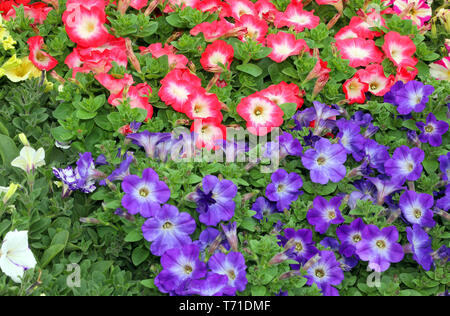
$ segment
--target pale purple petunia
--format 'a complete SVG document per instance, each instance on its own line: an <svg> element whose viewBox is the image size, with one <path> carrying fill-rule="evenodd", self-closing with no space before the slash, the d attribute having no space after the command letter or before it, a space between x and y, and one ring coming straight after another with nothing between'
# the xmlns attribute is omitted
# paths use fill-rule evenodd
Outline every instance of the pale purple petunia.
<svg viewBox="0 0 450 316"><path fill-rule="evenodd" d="M389 268L391 263L395 263L399 262L403 259L404 255L403 249L401 245L397 243L399 236L397 229L395 226L386 227L381 230L375 225L367 225L362 232L362 241L356 244L356 253L362 261L369 261L369 267L376 272L384 272Z"/></svg>
<svg viewBox="0 0 450 316"><path fill-rule="evenodd" d="M433 263L433 259L431 255L433 251L431 245L431 239L425 231L418 225L413 225L413 228L409 227L406 228L407 238L411 246L411 250L413 254L413 259L417 262L422 266L424 270L429 271Z"/></svg>
<svg viewBox="0 0 450 316"><path fill-rule="evenodd" d="M404 145L395 149L394 153L391 159L387 160L384 165L386 174L394 178L402 178L403 180L414 181L419 179L421 175L423 168L421 163L424 159L425 155L424 151L419 148L415 147L411 149Z"/></svg>
<svg viewBox="0 0 450 316"><path fill-rule="evenodd" d="M311 285L315 282L321 291L322 289L323 294L328 296L333 295L333 296L337 295L336 291L331 290L328 286L338 285L342 282L344 278L344 274L340 266L340 264L336 259L335 254L331 251L324 250L319 253L320 258L307 269L307 275L305 276L307 279L307 285Z"/></svg>
<svg viewBox="0 0 450 316"><path fill-rule="evenodd" d="M305 167L310 170L310 175L312 182L323 184L327 184L330 180L333 182L338 182L344 178L346 174L346 169L344 165L347 158L347 155L344 147L339 144L331 144L328 139L323 138L315 143L314 149L308 149L302 157L302 162Z"/></svg>
<svg viewBox="0 0 450 316"><path fill-rule="evenodd" d="M139 213L144 217L149 217L153 216L161 209L160 205L168 201L170 197L170 191L165 182L159 180L158 174L152 168L147 168L142 173L142 179L136 175L129 175L125 177L122 183L122 188L125 193L122 199L122 204L132 215Z"/></svg>
<svg viewBox="0 0 450 316"><path fill-rule="evenodd" d="M133 143L141 147L143 147L146 153L147 157L155 158L157 153L156 146L161 142L167 141L172 137L171 133L152 133L146 130L139 133L130 134L125 137L131 139Z"/></svg>
<svg viewBox="0 0 450 316"><path fill-rule="evenodd" d="M215 273L227 276L228 280L228 285L235 288L239 291L244 291L246 287L247 283L246 272L246 267L244 257L240 252L231 252L227 254L217 252L209 259L208 264L209 269L214 273Z"/></svg>
<svg viewBox="0 0 450 316"><path fill-rule="evenodd" d="M302 186L303 182L300 176L296 172L288 173L283 169L279 169L271 175L272 182L267 186L265 194L267 198L271 201L276 202L277 207L278 211L284 211L285 209L289 209L290 205L294 200L295 202L300 194L299 190Z"/></svg>
<svg viewBox="0 0 450 316"><path fill-rule="evenodd" d="M426 123L420 122L416 122L416 125L422 133L419 136L419 140L423 143L429 143L431 146L436 147L440 146L442 143L442 136L448 131L449 127L448 123L444 121L438 121L433 113L429 113L426 119Z"/></svg>
<svg viewBox="0 0 450 316"><path fill-rule="evenodd" d="M425 85L418 81L413 80L406 83L402 88L395 92L395 103L398 105L397 110L400 114L405 115L411 113L412 111L416 112L420 112L424 110L428 101L429 97L434 91L434 87L430 85Z"/></svg>
<svg viewBox="0 0 450 316"><path fill-rule="evenodd" d="M328 202L323 196L317 196L313 202L313 208L309 209L306 217L310 225L314 225L317 232L324 234L328 229L331 224L339 224L344 222L345 220L342 216L339 209L340 205L341 205L342 197L337 196L332 198Z"/></svg>
<svg viewBox="0 0 450 316"><path fill-rule="evenodd" d="M234 296L236 289L228 285L228 280L226 276L221 274L213 273L209 273L205 279L197 280L193 280L189 285L189 289L184 293L190 295L211 296Z"/></svg>
<svg viewBox="0 0 450 316"><path fill-rule="evenodd" d="M352 154L356 161L360 161L363 155L362 152L365 143L365 139L360 133L360 125L352 121L348 121L344 119L341 119L336 122L336 124L339 129L339 133L336 135L339 139L339 143L345 148L347 154Z"/></svg>
<svg viewBox="0 0 450 316"><path fill-rule="evenodd" d="M387 197L391 194L398 191L405 189L405 187L403 187L404 179L398 177L388 178L379 176L375 178L370 177L366 178L376 187L377 197L377 204L382 205Z"/></svg>
<svg viewBox="0 0 450 316"><path fill-rule="evenodd" d="M179 248L186 244L190 244L191 242L189 235L195 231L196 225L195 221L189 213L183 212L179 213L178 209L174 205L165 204L153 217L149 219L143 224L142 229L143 235L146 240L152 242L150 249L153 255L161 256L166 250L174 248Z"/></svg>
<svg viewBox="0 0 450 316"><path fill-rule="evenodd" d="M406 190L400 197L399 204L400 208L405 219L411 224L417 224L422 227L434 227L436 223L433 219L434 212L430 209L433 207L434 203L433 197L431 195L423 193L417 193L414 191Z"/></svg>

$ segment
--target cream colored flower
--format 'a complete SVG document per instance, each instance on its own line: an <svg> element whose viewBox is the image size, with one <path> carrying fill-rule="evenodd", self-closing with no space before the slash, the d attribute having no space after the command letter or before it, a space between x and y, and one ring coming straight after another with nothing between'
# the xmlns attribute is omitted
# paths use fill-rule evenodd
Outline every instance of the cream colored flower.
<svg viewBox="0 0 450 316"><path fill-rule="evenodd" d="M19 156L12 161L11 164L12 166L20 168L28 173L33 172L37 168L41 166L45 165L45 152L43 148L39 148L37 151L29 146L24 146L21 151Z"/></svg>

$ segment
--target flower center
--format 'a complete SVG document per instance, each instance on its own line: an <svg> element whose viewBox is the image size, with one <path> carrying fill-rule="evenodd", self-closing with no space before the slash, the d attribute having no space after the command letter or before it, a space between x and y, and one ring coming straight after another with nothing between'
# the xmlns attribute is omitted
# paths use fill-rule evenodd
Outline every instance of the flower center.
<svg viewBox="0 0 450 316"><path fill-rule="evenodd" d="M428 133L432 133L434 131L434 127L432 125L429 125L425 126L425 131Z"/></svg>
<svg viewBox="0 0 450 316"><path fill-rule="evenodd" d="M43 53L39 51L39 52L36 53L36 59L40 62L44 62L48 59L47 58Z"/></svg>
<svg viewBox="0 0 450 316"><path fill-rule="evenodd" d="M382 249L386 248L386 244L385 241L381 240L379 240L376 242L376 246L381 249Z"/></svg>
<svg viewBox="0 0 450 316"><path fill-rule="evenodd" d="M317 158L317 164L320 165L324 165L326 161L327 160L323 157L321 156Z"/></svg>
<svg viewBox="0 0 450 316"><path fill-rule="evenodd" d="M149 195L149 191L148 189L144 187L145 188L141 188L139 191L139 195L142 197L147 197Z"/></svg>
<svg viewBox="0 0 450 316"><path fill-rule="evenodd" d="M414 209L413 213L415 218L418 219L422 217L422 213L420 209Z"/></svg>
<svg viewBox="0 0 450 316"><path fill-rule="evenodd" d="M91 22L90 22L86 25L86 29L88 33L92 33L95 29L95 23Z"/></svg>
<svg viewBox="0 0 450 316"><path fill-rule="evenodd" d="M263 111L262 107L259 107L259 106L255 108L254 113L257 117L258 116L261 115Z"/></svg>
<svg viewBox="0 0 450 316"><path fill-rule="evenodd" d="M330 210L329 212L328 210L328 217L331 221L332 220L336 218L336 214L334 210Z"/></svg>
<svg viewBox="0 0 450 316"><path fill-rule="evenodd" d="M352 238L353 242L356 243L360 242L362 239L360 235L359 234L355 234Z"/></svg>
<svg viewBox="0 0 450 316"><path fill-rule="evenodd" d="M370 90L377 90L378 88L378 84L376 83L371 83L370 86Z"/></svg>
<svg viewBox="0 0 450 316"><path fill-rule="evenodd" d="M194 107L194 111L195 113L199 113L201 110L201 106L196 104Z"/></svg>
<svg viewBox="0 0 450 316"><path fill-rule="evenodd" d="M297 252L301 252L303 250L303 246L301 242L297 242L296 244L295 242L295 249Z"/></svg>
<svg viewBox="0 0 450 316"><path fill-rule="evenodd" d="M285 186L283 184L279 184L277 190L279 192L285 191L284 190Z"/></svg>
<svg viewBox="0 0 450 316"><path fill-rule="evenodd" d="M233 280L235 280L236 276L234 270L229 270L227 273L228 277Z"/></svg>
<svg viewBox="0 0 450 316"><path fill-rule="evenodd" d="M415 166L411 163L408 163L407 166L407 168L409 172L413 171L414 167Z"/></svg>
<svg viewBox="0 0 450 316"><path fill-rule="evenodd" d="M167 229L171 229L173 226L174 225L170 222L168 221L164 223L162 227L167 230Z"/></svg>
<svg viewBox="0 0 450 316"><path fill-rule="evenodd" d="M193 268L189 265L185 265L184 268L184 272L187 274L191 274L193 270Z"/></svg>
<svg viewBox="0 0 450 316"><path fill-rule="evenodd" d="M323 269L316 269L315 272L316 277L321 278L323 278L325 275L325 273Z"/></svg>

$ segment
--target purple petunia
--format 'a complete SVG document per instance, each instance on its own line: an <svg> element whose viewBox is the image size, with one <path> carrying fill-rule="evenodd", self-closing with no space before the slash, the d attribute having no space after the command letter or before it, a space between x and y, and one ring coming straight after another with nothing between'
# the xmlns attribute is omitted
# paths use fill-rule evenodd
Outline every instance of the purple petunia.
<svg viewBox="0 0 450 316"><path fill-rule="evenodd" d="M208 264L209 269L214 273L227 276L228 280L228 285L234 288L238 291L244 291L246 287L247 283L246 272L246 268L245 261L243 255L239 252L231 252L227 254L217 252L209 259Z"/></svg>
<svg viewBox="0 0 450 316"><path fill-rule="evenodd" d="M420 122L416 122L416 125L422 133L419 136L419 140L423 143L429 143L431 146L436 147L440 146L442 143L442 136L448 131L449 127L448 123L444 121L438 121L433 113L429 113L426 119L426 123Z"/></svg>
<svg viewBox="0 0 450 316"><path fill-rule="evenodd" d="M340 266L340 264L336 259L335 254L331 251L324 250L319 252L320 258L307 269L307 275L305 276L307 279L307 285L311 285L315 282L319 288L325 296L337 295L337 291L335 288L334 292L330 287L334 285L338 285L342 282L344 278L344 274Z"/></svg>
<svg viewBox="0 0 450 316"><path fill-rule="evenodd" d="M450 185L449 183L446 187L443 197L437 200L436 205L436 207L443 210L447 212L450 210Z"/></svg>
<svg viewBox="0 0 450 316"><path fill-rule="evenodd" d="M213 273L209 273L205 279L197 280L193 280L189 285L189 289L184 293L190 295L211 296L231 296L235 294L236 289L228 285L228 278L224 275Z"/></svg>
<svg viewBox="0 0 450 316"><path fill-rule="evenodd" d="M126 176L130 175L129 168L134 159L133 155L128 152L124 154L125 158L120 164L106 179L99 182L99 184L103 186L107 184L106 180L110 181L110 182L118 180L123 180Z"/></svg>
<svg viewBox="0 0 450 316"><path fill-rule="evenodd" d="M286 249L293 248L293 254L295 255L295 259L301 264L305 263L315 255L318 251L312 238L312 231L308 229L302 229L296 230L292 228L285 228L284 231L284 236L278 235L277 238L281 241L278 243Z"/></svg>
<svg viewBox="0 0 450 316"><path fill-rule="evenodd" d="M442 173L442 179L445 181L450 181L450 152L445 155L443 155L439 156L438 160L440 164L440 169Z"/></svg>
<svg viewBox="0 0 450 316"><path fill-rule="evenodd" d="M189 235L195 231L196 225L195 221L190 214L185 212L179 213L178 209L173 205L165 204L153 217L149 219L143 224L142 229L143 235L146 240L152 242L150 250L155 255L160 256L167 250L174 248L179 248L186 244L190 244L191 242Z"/></svg>
<svg viewBox="0 0 450 316"><path fill-rule="evenodd" d="M384 173L384 164L386 160L390 158L388 150L388 147L378 144L375 140L371 139L366 139L363 150L364 150L364 154L369 163L369 166L376 169L380 172Z"/></svg>
<svg viewBox="0 0 450 316"><path fill-rule="evenodd" d="M348 201L348 206L352 209L356 208L357 204L357 201L362 200L362 201L369 200L373 202L375 201L376 192L376 188L370 181L364 180L356 180L353 184L357 190L350 193Z"/></svg>
<svg viewBox="0 0 450 316"><path fill-rule="evenodd" d="M211 252L212 253L219 251L219 247L223 247L223 249L228 250L231 248L226 239L224 239L223 234L216 229L211 227L208 227L199 234L199 239L192 242L198 246L199 246L201 255L203 258L208 247L215 247Z"/></svg>
<svg viewBox="0 0 450 316"><path fill-rule="evenodd" d="M362 238L362 232L366 226L361 218L357 218L349 225L342 225L336 229L336 233L338 237L341 242L341 245L339 251L342 255L346 257L350 257L354 255L356 251L356 245L361 242Z"/></svg>
<svg viewBox="0 0 450 316"><path fill-rule="evenodd" d="M191 193L190 198L197 203L197 211L200 213L199 220L206 225L211 226L216 226L221 221L228 221L234 216L235 204L233 200L237 193L237 187L231 180L219 180L216 176L208 175L203 178L202 185L202 189L198 188L195 192Z"/></svg>
<svg viewBox="0 0 450 316"><path fill-rule="evenodd" d="M263 217L267 217L277 211L276 204L276 203L267 200L266 198L262 197L258 197L251 207L251 210L254 210L256 213L253 217L259 220L263 220Z"/></svg>
<svg viewBox="0 0 450 316"><path fill-rule="evenodd" d="M397 177L388 178L379 176L375 178L370 177L366 178L376 187L377 197L377 204L382 205L387 197L391 194L398 191L405 189L405 187L403 187L404 179Z"/></svg>
<svg viewBox="0 0 450 316"><path fill-rule="evenodd" d="M367 225L362 232L362 240L356 244L356 253L362 261L369 261L369 267L376 272L384 272L390 267L390 263L395 263L399 262L403 259L404 255L403 249L401 245L397 243L399 236L397 229L395 226L386 227L381 230L375 225Z"/></svg>
<svg viewBox="0 0 450 316"><path fill-rule="evenodd" d="M346 119L341 119L336 122L337 127L339 128L339 132L336 137L339 137L339 142L345 149L347 154L352 154L356 161L360 161L362 158L362 152L365 141L365 139L360 133L360 125L354 122L345 120Z"/></svg>
<svg viewBox="0 0 450 316"><path fill-rule="evenodd" d="M417 193L414 191L407 190L400 196L399 205L401 210L404 217L409 223L413 224L417 224L422 227L432 227L436 224L433 218L433 211L430 209L433 207L434 203L433 197L431 195L423 193Z"/></svg>
<svg viewBox="0 0 450 316"><path fill-rule="evenodd" d="M187 244L180 248L174 248L166 251L161 258L161 263L163 270L159 273L155 279L155 284L161 292L166 293L182 294L185 292L187 283L192 280L199 279L205 276L207 271L205 263L199 260L199 247L193 244Z"/></svg>
<svg viewBox="0 0 450 316"><path fill-rule="evenodd" d="M342 216L339 209L340 205L341 205L342 197L337 196L332 198L328 202L323 196L317 196L313 202L313 208L309 209L306 217L310 225L314 225L317 232L324 234L328 229L331 224L339 224L344 222L345 220Z"/></svg>
<svg viewBox="0 0 450 316"><path fill-rule="evenodd" d="M270 201L276 202L277 209L281 212L289 208L291 203L297 200L300 193L299 189L303 186L303 182L301 178L297 173L293 172L288 174L284 169L279 169L271 175L272 182L267 186L265 194Z"/></svg>
<svg viewBox="0 0 450 316"><path fill-rule="evenodd" d="M412 111L416 112L420 112L424 110L428 101L429 97L434 91L434 87L430 85L425 85L418 81L413 80L408 82L402 87L395 92L395 103L397 106L397 110L399 114L405 115L411 113Z"/></svg>
<svg viewBox="0 0 450 316"><path fill-rule="evenodd" d="M344 147L339 144L331 144L328 139L323 138L315 143L314 149L308 149L301 158L303 164L310 172L311 181L316 183L327 184L330 180L333 182L338 182L344 178L346 174L346 169L344 165L347 158L347 155Z"/></svg>
<svg viewBox="0 0 450 316"><path fill-rule="evenodd" d="M156 146L161 142L167 141L172 137L171 133L152 133L146 130L139 133L130 134L125 137L131 139L133 143L141 147L143 147L146 153L147 157L155 158L157 154Z"/></svg>
<svg viewBox="0 0 450 316"><path fill-rule="evenodd" d="M429 271L433 262L433 259L431 255L433 251L431 245L431 239L425 231L418 225L413 225L413 228L409 227L406 228L407 238L411 246L411 250L413 254L413 259L417 262L422 266L424 270Z"/></svg>
<svg viewBox="0 0 450 316"><path fill-rule="evenodd" d="M424 159L425 155L424 151L419 148L415 147L411 149L404 145L395 149L394 153L391 159L387 160L384 165L386 174L394 178L402 178L403 180L414 181L419 179L421 175L423 168L421 163Z"/></svg>
<svg viewBox="0 0 450 316"><path fill-rule="evenodd" d="M152 168L147 168L142 173L142 178L135 175L129 175L125 177L122 183L122 188L125 193L122 199L122 205L133 215L138 213L147 218L153 216L161 209L160 205L168 201L170 197L170 191L165 182L159 180L158 174Z"/></svg>

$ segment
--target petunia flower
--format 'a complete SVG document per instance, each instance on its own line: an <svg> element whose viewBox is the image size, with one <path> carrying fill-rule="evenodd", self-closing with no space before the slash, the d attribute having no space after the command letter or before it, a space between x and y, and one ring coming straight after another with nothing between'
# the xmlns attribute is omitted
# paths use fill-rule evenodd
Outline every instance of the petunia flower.
<svg viewBox="0 0 450 316"><path fill-rule="evenodd" d="M413 258L416 262L420 264L424 270L429 271L433 263L433 259L431 255L433 251L431 244L431 239L428 235L420 226L415 224L412 228L407 226L406 230L407 238L410 244L411 250L413 254Z"/></svg>
<svg viewBox="0 0 450 316"><path fill-rule="evenodd" d="M443 80L450 81L450 57L444 57L444 58L435 62L431 63L429 67L430 69L430 75L437 80Z"/></svg>
<svg viewBox="0 0 450 316"><path fill-rule="evenodd" d="M189 96L186 102L182 106L181 111L187 115L191 119L204 119L213 117L221 121L223 117L221 111L222 106L216 94L206 92L206 90L202 88L199 88L192 92Z"/></svg>
<svg viewBox="0 0 450 316"><path fill-rule="evenodd" d="M424 151L419 148L415 147L411 149L404 145L395 149L392 158L386 161L384 165L386 174L394 178L398 177L399 178L410 181L414 181L419 179L423 169L421 162L425 159L425 155Z"/></svg>
<svg viewBox="0 0 450 316"><path fill-rule="evenodd" d="M0 249L0 269L16 283L21 283L25 271L29 269L33 269L37 263L33 254L28 245L28 231L19 231L15 230L7 233L5 236Z"/></svg>
<svg viewBox="0 0 450 316"><path fill-rule="evenodd" d="M220 38L225 36L234 29L234 24L229 22L224 19L214 21L210 22L203 22L197 25L190 30L190 35L195 36L202 33L206 41L212 42Z"/></svg>
<svg viewBox="0 0 450 316"><path fill-rule="evenodd" d="M374 178L368 177L367 179L376 187L377 191L377 204L382 205L387 197L391 194L398 191L405 189L406 188L402 186L404 182L404 178L398 177L394 177L386 179L383 179L379 177Z"/></svg>
<svg viewBox="0 0 450 316"><path fill-rule="evenodd" d="M130 175L129 168L131 164L134 160L134 156L128 152L124 154L125 158L115 170L105 179L100 181L99 184L102 185L107 185L106 180L110 181L111 182L119 180L123 180L126 176Z"/></svg>
<svg viewBox="0 0 450 316"><path fill-rule="evenodd" d="M394 0L393 3L393 8L396 14L402 14L403 12L407 12L403 15L403 19L407 19L412 20L415 25L420 28L428 21L429 21L432 15L432 10L425 0Z"/></svg>
<svg viewBox="0 0 450 316"><path fill-rule="evenodd" d="M277 211L276 205L277 204L268 200L264 197L258 197L251 207L251 210L254 210L256 213L253 217L259 220L261 220L265 217L266 218Z"/></svg>
<svg viewBox="0 0 450 316"><path fill-rule="evenodd" d="M189 213L185 212L180 213L176 207L165 203L158 212L154 213L154 217L148 218L142 227L143 236L146 240L152 242L150 249L152 253L157 256L163 255L165 251L174 248L180 248L184 245L189 244L192 242L189 236L191 234L195 231L196 225L194 220Z"/></svg>
<svg viewBox="0 0 450 316"><path fill-rule="evenodd" d="M433 219L434 212L430 209L433 207L434 203L433 197L431 195L423 193L417 193L414 191L407 190L400 196L399 205L403 215L407 221L411 224L417 224L423 227L434 227L436 223Z"/></svg>
<svg viewBox="0 0 450 316"><path fill-rule="evenodd" d="M42 50L44 43L44 38L40 36L33 36L26 41L29 46L29 52L30 50L29 59L38 69L48 71L54 68L58 63L58 61L50 55Z"/></svg>
<svg viewBox="0 0 450 316"><path fill-rule="evenodd" d="M342 282L344 278L344 274L340 266L340 264L336 259L335 254L331 251L324 250L319 252L319 259L310 266L307 270L307 275L304 277L307 278L307 285L312 285L314 282L320 288L325 295L330 294L335 292L328 288L333 286L338 285Z"/></svg>
<svg viewBox="0 0 450 316"><path fill-rule="evenodd" d="M349 38L342 40L338 40L335 44L343 59L346 59L350 61L349 65L352 67L366 66L372 63L381 63L383 59L383 55L381 51L375 46L375 42L372 40L367 40L360 38Z"/></svg>
<svg viewBox="0 0 450 316"><path fill-rule="evenodd" d="M333 182L338 182L344 178L346 174L346 169L344 165L347 158L347 155L344 147L339 144L331 144L328 139L323 138L315 143L314 149L308 149L301 158L304 167L310 170L310 175L311 181L315 183L326 184L331 180Z"/></svg>
<svg viewBox="0 0 450 316"><path fill-rule="evenodd" d="M233 217L235 208L235 203L233 199L237 193L237 187L231 180L219 180L216 176L208 175L203 178L202 185L202 189L199 188L191 194L190 198L197 203L197 212L200 212L199 220L206 225L211 226L216 226L221 221L228 221Z"/></svg>
<svg viewBox="0 0 450 316"><path fill-rule="evenodd" d="M277 202L277 209L281 212L289 208L291 203L297 200L300 193L299 189L303 186L303 182L300 176L296 172L288 173L283 169L279 169L271 175L272 182L268 185L265 192L266 196L270 201Z"/></svg>
<svg viewBox="0 0 450 316"><path fill-rule="evenodd" d="M350 105L351 104L356 103L362 104L365 102L366 98L365 93L368 92L369 87L368 83L361 81L358 74L355 74L352 78L347 80L343 85L343 91L345 95L346 100L348 100Z"/></svg>
<svg viewBox="0 0 450 316"><path fill-rule="evenodd" d="M360 133L360 126L352 121L348 121L344 119L339 119L341 120L336 121L336 124L339 129L339 133L336 135L339 139L339 143L343 146L347 153L353 155L357 161L361 160L362 152L365 143L365 139Z"/></svg>
<svg viewBox="0 0 450 316"><path fill-rule="evenodd" d="M395 66L413 66L417 63L417 59L412 57L416 51L416 47L412 40L407 36L403 36L398 33L394 31L389 31L384 37L384 44L382 45L382 49L388 58L393 62Z"/></svg>
<svg viewBox="0 0 450 316"><path fill-rule="evenodd" d="M246 268L244 257L240 252L231 252L227 254L217 252L210 258L208 262L208 266L212 273L216 273L218 274L227 276L228 280L228 285L234 288L238 291L244 291L248 282L246 276Z"/></svg>
<svg viewBox="0 0 450 316"><path fill-rule="evenodd" d="M219 73L223 71L223 67L229 69L234 57L234 51L233 47L222 40L216 40L211 44L207 46L205 50L202 54L200 59L200 63L205 70L211 72L217 72Z"/></svg>
<svg viewBox="0 0 450 316"><path fill-rule="evenodd" d="M399 262L403 259L404 255L403 249L401 245L397 243L399 236L397 229L395 226L386 227L380 230L376 225L367 225L362 232L362 241L356 244L356 253L360 258L361 260L369 262L369 267L376 272L384 272L389 268L391 263L395 263Z"/></svg>
<svg viewBox="0 0 450 316"><path fill-rule="evenodd" d="M221 274L213 273L208 273L205 279L197 279L190 282L189 287L184 294L187 295L213 296L231 296L235 294L236 290L234 287L229 286L227 280L227 276Z"/></svg>
<svg viewBox="0 0 450 316"><path fill-rule="evenodd" d="M356 245L361 242L362 238L362 232L366 226L361 218L357 218L349 225L341 225L336 229L336 233L338 237L341 242L341 247L340 245L339 251L343 256L347 257L351 257L355 255L356 249Z"/></svg>
<svg viewBox="0 0 450 316"><path fill-rule="evenodd" d="M312 238L312 231L308 229L300 229L296 230L292 228L287 228L283 231L285 236L279 235L276 237L280 240L279 245L287 249L293 248L293 253L295 256L295 260L299 262L300 266L304 264L315 255L319 252L318 251Z"/></svg>
<svg viewBox="0 0 450 316"><path fill-rule="evenodd" d="M122 188L125 193L122 199L122 206L127 209L130 214L134 215L138 213L142 216L147 218L155 215L160 211L161 207L160 205L168 201L170 197L170 191L165 182L159 180L158 174L152 168L147 168L142 173L142 178L135 175L129 175L125 177L122 183Z"/></svg>
<svg viewBox="0 0 450 316"><path fill-rule="evenodd" d="M444 181L450 181L450 153L449 153L439 156L438 160L440 164L440 169L442 173L442 177Z"/></svg>
<svg viewBox="0 0 450 316"><path fill-rule="evenodd" d="M358 70L356 74L357 74L361 82L368 84L368 91L375 95L379 96L383 96L387 92L388 92L393 84L395 79L393 75L385 76L383 66L379 64L372 64L363 69Z"/></svg>
<svg viewBox="0 0 450 316"><path fill-rule="evenodd" d="M274 61L280 63L285 60L290 56L298 55L304 50L308 49L306 42L302 39L296 39L294 34L279 31L281 32L274 34L270 34L266 36L267 43L267 47L273 48L271 52L268 57Z"/></svg>
<svg viewBox="0 0 450 316"><path fill-rule="evenodd" d="M23 170L27 173L33 173L35 170L37 168L45 165L45 152L43 148L39 148L37 151L29 146L24 146L21 150L19 156L12 161L11 164L13 166L19 168Z"/></svg>
<svg viewBox="0 0 450 316"><path fill-rule="evenodd" d="M439 147L442 143L442 136L447 132L449 128L449 124L444 121L438 121L434 115L431 111L426 118L426 123L420 122L416 122L416 125L422 133L419 136L419 140L423 143L428 143L434 147Z"/></svg>
<svg viewBox="0 0 450 316"><path fill-rule="evenodd" d="M195 136L195 141L196 147L200 149L205 148L208 150L214 149L215 150L220 148L220 142L226 139L226 128L221 121L222 117L210 117L203 119L195 119L191 127L191 131Z"/></svg>
<svg viewBox="0 0 450 316"><path fill-rule="evenodd" d="M247 15L242 15L238 21L236 21L235 27L245 27L246 31L245 35L238 36L240 40L245 41L248 39L254 40L260 43L264 43L266 34L268 30L268 26L267 22L261 19L256 16L245 14Z"/></svg>
<svg viewBox="0 0 450 316"><path fill-rule="evenodd" d="M163 269L155 278L155 284L161 292L165 293L182 294L186 291L186 285L193 280L199 279L205 276L207 271L205 263L199 260L199 247L193 244L188 244L178 248L174 248L166 251L161 258L161 265Z"/></svg>
<svg viewBox="0 0 450 316"><path fill-rule="evenodd" d="M313 202L313 207L309 209L306 217L309 224L315 226L315 230L321 234L325 234L331 224L339 224L344 222L345 220L342 216L339 209L342 201L342 197L336 196L332 198L328 201L321 196L316 196Z"/></svg>
<svg viewBox="0 0 450 316"><path fill-rule="evenodd" d="M294 1L289 4L284 12L276 15L274 23L277 28L280 28L286 26L290 28L292 27L296 32L303 32L304 28L312 29L316 27L320 22L320 18L314 15L314 10L310 11L303 10L303 6L301 2Z"/></svg>
<svg viewBox="0 0 450 316"><path fill-rule="evenodd" d="M147 130L139 133L135 133L127 135L126 138L131 139L133 143L143 148L144 148L147 157L153 158L157 157L157 145L162 142L168 141L171 137L171 133L152 133Z"/></svg>
<svg viewBox="0 0 450 316"><path fill-rule="evenodd" d="M395 94L395 102L397 106L398 104L397 110L400 114L404 115L409 114L413 111L416 112L422 112L425 108L430 96L434 91L434 87L430 85L425 85L418 81L410 81L403 86L402 89L398 90Z"/></svg>
<svg viewBox="0 0 450 316"><path fill-rule="evenodd" d="M282 80L279 84L270 85L269 87L258 92L258 94L268 99L273 102L278 106L282 105L286 103L293 103L297 104L297 109L301 108L304 102L301 96L301 92L297 84L292 83L288 84Z"/></svg>
<svg viewBox="0 0 450 316"><path fill-rule="evenodd" d="M388 147L377 143L374 139L366 139L364 143L364 149L363 147L365 158L369 162L369 166L376 169L380 172L384 173L384 165L386 161L390 158L388 150ZM359 157L354 157L357 158Z"/></svg>
<svg viewBox="0 0 450 316"><path fill-rule="evenodd" d="M256 16L257 12L254 3L249 0L226 0L225 2L229 4L231 11L230 9L230 14L234 19L238 20L244 15L249 15Z"/></svg>

